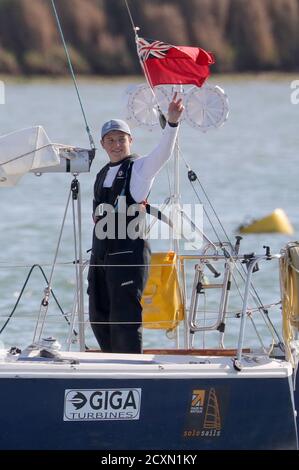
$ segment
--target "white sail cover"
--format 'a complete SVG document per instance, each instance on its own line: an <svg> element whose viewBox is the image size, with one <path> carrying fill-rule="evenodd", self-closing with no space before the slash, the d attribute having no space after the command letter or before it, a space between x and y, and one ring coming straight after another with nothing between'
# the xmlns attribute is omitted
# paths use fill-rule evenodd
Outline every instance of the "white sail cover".
<svg viewBox="0 0 299 470"><path fill-rule="evenodd" d="M36 126L24 129L0 136L0 186L14 186L22 176L32 170L37 170L40 168L49 167L60 164L59 152L57 148L51 143L45 131L42 126Z"/></svg>

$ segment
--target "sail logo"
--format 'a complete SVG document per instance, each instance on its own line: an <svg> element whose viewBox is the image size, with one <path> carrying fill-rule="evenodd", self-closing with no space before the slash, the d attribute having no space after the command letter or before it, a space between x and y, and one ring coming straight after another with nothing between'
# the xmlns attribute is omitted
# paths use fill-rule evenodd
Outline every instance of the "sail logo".
<svg viewBox="0 0 299 470"><path fill-rule="evenodd" d="M79 390L65 390L64 409L64 421L89 421L112 420L138 420L140 415L141 395L141 389L121 389Z"/></svg>
<svg viewBox="0 0 299 470"><path fill-rule="evenodd" d="M219 398L214 387L209 389L196 389L192 390L191 398L189 402L189 406L186 424L185 428L183 432L183 437L190 438L219 437L221 434L222 424L220 404Z"/></svg>
<svg viewBox="0 0 299 470"><path fill-rule="evenodd" d="M192 397L190 409L190 413L202 413L203 411L204 402L205 396L205 390L193 390L192 395Z"/></svg>

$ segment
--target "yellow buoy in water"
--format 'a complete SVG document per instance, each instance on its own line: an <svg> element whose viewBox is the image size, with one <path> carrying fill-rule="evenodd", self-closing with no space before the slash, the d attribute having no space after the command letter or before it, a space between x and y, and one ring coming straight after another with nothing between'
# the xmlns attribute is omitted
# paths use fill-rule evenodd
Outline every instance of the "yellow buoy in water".
<svg viewBox="0 0 299 470"><path fill-rule="evenodd" d="M277 208L270 214L260 219L255 219L250 223L246 225L241 225L239 228L239 232L244 234L255 233L266 233L275 232L287 234L293 234L294 230L285 212L281 209Z"/></svg>

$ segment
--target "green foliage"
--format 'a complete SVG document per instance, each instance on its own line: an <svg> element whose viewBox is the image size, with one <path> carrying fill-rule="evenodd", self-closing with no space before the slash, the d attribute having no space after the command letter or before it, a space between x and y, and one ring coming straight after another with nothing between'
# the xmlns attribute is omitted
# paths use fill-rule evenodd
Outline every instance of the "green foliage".
<svg viewBox="0 0 299 470"><path fill-rule="evenodd" d="M4 49L0 47L0 73L9 74L17 75L20 71L17 60L14 54L10 51Z"/></svg>
<svg viewBox="0 0 299 470"><path fill-rule="evenodd" d="M46 53L42 53L35 50L31 50L26 52L23 59L25 73L52 75L65 75L68 71L68 66L64 50L62 46L54 46L46 51ZM88 64L84 59L73 47L68 47L69 53L74 68L78 73L85 74L90 73L90 69Z"/></svg>
<svg viewBox="0 0 299 470"><path fill-rule="evenodd" d="M216 63L212 70L220 72L274 70L290 71L298 69L299 46L299 0L186 0L130 0L130 5L135 24L141 27L141 35L180 45L190 45L202 47L214 53L216 57ZM78 73L125 74L135 73L140 71L131 24L123 0L55 0L60 17L65 37L70 47L74 68ZM49 0L0 0L0 71L31 74L39 73L48 74L61 74L68 73L59 35Z"/></svg>

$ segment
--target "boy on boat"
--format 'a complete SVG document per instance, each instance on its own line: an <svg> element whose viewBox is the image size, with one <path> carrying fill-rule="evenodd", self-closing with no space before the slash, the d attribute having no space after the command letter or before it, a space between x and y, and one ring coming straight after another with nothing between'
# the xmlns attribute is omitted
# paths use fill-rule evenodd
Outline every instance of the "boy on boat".
<svg viewBox="0 0 299 470"><path fill-rule="evenodd" d="M155 149L146 156L138 157L131 153L132 136L129 126L124 120L112 119L104 124L101 131L101 144L111 161L101 169L96 178L94 189L93 214L95 225L88 277L89 317L94 334L103 352L130 353L142 353L142 313L141 298L147 280L150 261L150 248L147 240L142 237L141 218L136 218L136 212L144 213L144 204L157 174L172 154L176 140L179 121L184 108L182 102L175 93L168 107L168 120L161 139Z"/></svg>

